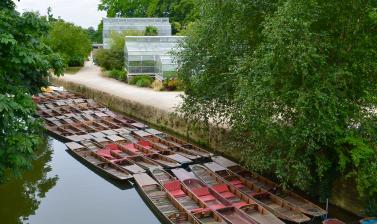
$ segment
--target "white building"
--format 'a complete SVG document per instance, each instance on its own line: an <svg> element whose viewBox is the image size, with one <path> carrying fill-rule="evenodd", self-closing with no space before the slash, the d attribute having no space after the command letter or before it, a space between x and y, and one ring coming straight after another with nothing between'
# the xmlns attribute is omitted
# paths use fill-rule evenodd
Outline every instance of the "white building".
<svg viewBox="0 0 377 224"><path fill-rule="evenodd" d="M156 27L158 31L159 36L172 36L171 25L168 18L103 18L103 42L105 50L110 48L110 34L113 32L121 32L126 30L130 30L145 31L146 27L151 26Z"/></svg>

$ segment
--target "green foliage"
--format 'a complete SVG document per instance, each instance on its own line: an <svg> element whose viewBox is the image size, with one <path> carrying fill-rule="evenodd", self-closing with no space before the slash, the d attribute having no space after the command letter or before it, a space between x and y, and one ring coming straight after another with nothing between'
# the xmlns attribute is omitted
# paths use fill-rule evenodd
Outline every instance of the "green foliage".
<svg viewBox="0 0 377 224"><path fill-rule="evenodd" d="M116 51L107 49L99 49L94 53L93 58L95 63L101 67L107 70L111 70L115 69L118 70L122 70L124 65L124 59L123 57L124 53L120 51Z"/></svg>
<svg viewBox="0 0 377 224"><path fill-rule="evenodd" d="M128 36L139 36L143 35L143 31L131 30L127 30L119 33L117 32L113 32L110 34L111 38L110 43L110 49L100 49L94 53L94 62L100 66L101 67L107 70L122 70L124 66L124 57L125 37Z"/></svg>
<svg viewBox="0 0 377 224"><path fill-rule="evenodd" d="M41 38L48 33L49 25L45 19L34 13L25 13L22 15L15 11L10 1L6 9L1 4L0 13L0 107L0 181L4 181L4 172L11 171L16 174L20 174L20 170L30 167L31 161L34 157L34 152L41 141L42 134L40 121L34 118L35 112L35 107L31 98L31 94L38 92L41 86L47 85L46 77L50 74L49 71L53 71L58 75L62 74L64 66L62 59L47 46L42 42Z"/></svg>
<svg viewBox="0 0 377 224"><path fill-rule="evenodd" d="M158 35L158 31L157 27L151 26L147 26L144 33L145 36L156 36Z"/></svg>
<svg viewBox="0 0 377 224"><path fill-rule="evenodd" d="M121 81L125 81L127 77L127 72L123 70L119 70L113 69L115 70L111 70L109 73L109 76L112 78L114 78Z"/></svg>
<svg viewBox="0 0 377 224"><path fill-rule="evenodd" d="M178 22L183 30L188 23L194 21L198 17L198 13L196 9L196 0L178 0L174 1L170 0L121 0L101 0L101 1L98 7L99 9L107 12L107 17L114 17L118 16L123 17L169 17L171 20L171 22ZM174 34L176 31L173 26Z"/></svg>
<svg viewBox="0 0 377 224"><path fill-rule="evenodd" d="M90 39L92 43L102 43L103 39L102 41L102 30L100 31L101 30L96 30L92 27L90 27L85 31L87 31L89 38Z"/></svg>
<svg viewBox="0 0 377 224"><path fill-rule="evenodd" d="M377 164L377 116L374 111L377 104L377 44L377 21L373 16L377 6L377 2L367 1L355 3L350 0L340 2L316 0L304 1L300 0L268 1L201 1L200 8L201 19L194 24L184 45L184 52L178 53L180 66L179 76L185 84L186 94L181 110L192 119L225 123L231 128L235 138L233 146L242 150L246 164L259 171L272 172L285 185L291 185L310 192L327 194L330 192L317 192L321 189L329 189L335 175L344 175L355 179L361 197L377 197Z"/></svg>
<svg viewBox="0 0 377 224"><path fill-rule="evenodd" d="M129 84L138 86L139 87L147 87L151 86L152 82L153 82L153 78L151 76L147 75L137 75L139 76L134 76L130 81L129 79Z"/></svg>
<svg viewBox="0 0 377 224"><path fill-rule="evenodd" d="M92 43L86 30L73 24L62 21L55 21L51 24L52 28L46 38L46 42L54 51L58 53L63 57L65 61L68 66L83 66L84 63L89 54L92 49Z"/></svg>

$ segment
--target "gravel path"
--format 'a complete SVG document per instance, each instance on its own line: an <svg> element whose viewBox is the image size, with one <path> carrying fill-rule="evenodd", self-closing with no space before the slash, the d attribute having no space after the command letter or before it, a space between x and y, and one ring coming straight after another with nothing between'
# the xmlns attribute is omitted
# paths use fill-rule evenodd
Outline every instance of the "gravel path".
<svg viewBox="0 0 377 224"><path fill-rule="evenodd" d="M173 112L178 105L183 101L180 96L184 92L161 92L155 91L149 88L141 88L124 83L111 78L103 77L101 74L101 68L95 65L91 61L87 61L82 69L77 73L73 75L67 74L59 78L65 81L73 82L79 84L111 94L126 99L157 108L163 110L170 112Z"/></svg>

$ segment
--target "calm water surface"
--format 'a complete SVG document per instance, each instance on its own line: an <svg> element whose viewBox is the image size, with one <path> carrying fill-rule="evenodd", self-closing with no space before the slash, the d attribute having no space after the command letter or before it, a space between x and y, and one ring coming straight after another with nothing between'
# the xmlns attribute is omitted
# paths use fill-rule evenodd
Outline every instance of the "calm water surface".
<svg viewBox="0 0 377 224"><path fill-rule="evenodd" d="M49 138L49 143L51 150L46 150L34 164L33 170L24 173L22 179L14 179L0 186L0 224L7 224L21 223L40 224L111 224L115 223L132 224L155 224L160 223L159 221L141 198L136 190L131 184L126 185L112 183L92 171L75 159L67 152L64 144L52 138Z"/></svg>

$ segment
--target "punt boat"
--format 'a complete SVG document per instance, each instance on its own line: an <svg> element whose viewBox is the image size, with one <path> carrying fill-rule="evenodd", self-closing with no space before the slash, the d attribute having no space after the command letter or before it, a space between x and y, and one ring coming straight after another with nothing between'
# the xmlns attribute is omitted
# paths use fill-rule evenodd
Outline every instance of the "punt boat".
<svg viewBox="0 0 377 224"><path fill-rule="evenodd" d="M162 166L156 162L147 158L143 156L131 156L133 157L128 157L127 159L138 165L143 168L147 170L152 170L158 168L162 168Z"/></svg>
<svg viewBox="0 0 377 224"><path fill-rule="evenodd" d="M231 185L229 185L221 178L207 168L201 165L191 165L190 168L195 175L206 184L230 202L236 207L243 211L248 215L254 220L260 224L285 224L269 211L257 203L249 197L240 192L238 189Z"/></svg>
<svg viewBox="0 0 377 224"><path fill-rule="evenodd" d="M179 181L168 173L162 169L156 169L151 172L153 177L163 186L168 193L172 196L188 211L201 223L206 224L226 224L226 222L215 212L210 209L191 192Z"/></svg>
<svg viewBox="0 0 377 224"><path fill-rule="evenodd" d="M155 129L146 129L146 133L147 132L153 135L174 145L174 146L184 148L188 150L197 155L199 155L204 158L209 158L207 157L213 156L213 154L201 148L191 144L187 142L182 140L175 137L159 131Z"/></svg>
<svg viewBox="0 0 377 224"><path fill-rule="evenodd" d="M169 169L174 168L181 166L181 164L170 158L162 155L160 154L148 154L150 155L145 155L146 158L150 159L164 167Z"/></svg>
<svg viewBox="0 0 377 224"><path fill-rule="evenodd" d="M135 174L134 177L137 187L138 185L139 190L142 195L154 209L159 212L161 218L163 218L165 223L176 224L198 224L199 222L189 213L169 194L164 190L165 189L147 174Z"/></svg>
<svg viewBox="0 0 377 224"><path fill-rule="evenodd" d="M132 131L132 133L136 138L140 140L144 140L146 146L153 148L156 150L161 151L170 151L185 157L191 160L201 159L201 156L194 153L184 148L176 146L173 144L169 142L159 138L149 133L142 130L138 130L136 131Z"/></svg>
<svg viewBox="0 0 377 224"><path fill-rule="evenodd" d="M237 208L233 207L231 202L230 202L224 198L218 193L216 191L209 187L200 180L196 178L194 174L187 171L182 168L177 169L171 170L174 174L185 186L188 189L202 202L210 209L216 212L225 220L229 223L240 224L257 224L257 222L251 218L242 211Z"/></svg>
<svg viewBox="0 0 377 224"><path fill-rule="evenodd" d="M265 177L259 175L254 172L249 171L238 164L231 161L223 157L219 156L215 156L211 158L215 162L228 169L238 175L241 176L250 181L259 187L276 195L288 202L299 209L303 213L310 216L317 217L326 215L327 211L307 200L302 197L294 192L282 189L281 186Z"/></svg>
<svg viewBox="0 0 377 224"><path fill-rule="evenodd" d="M98 155L89 149L76 142L68 142L70 143L66 143L66 145L71 152L91 166L112 178L118 180L128 180L132 178L133 177L131 173L125 169L122 168L114 164Z"/></svg>
<svg viewBox="0 0 377 224"><path fill-rule="evenodd" d="M228 183L236 188L246 195L257 201L260 204L281 219L296 223L302 223L310 221L310 218L302 213L295 207L281 198L271 193L260 188L250 181L242 177L215 163L206 163L205 166L213 172L215 173Z"/></svg>

